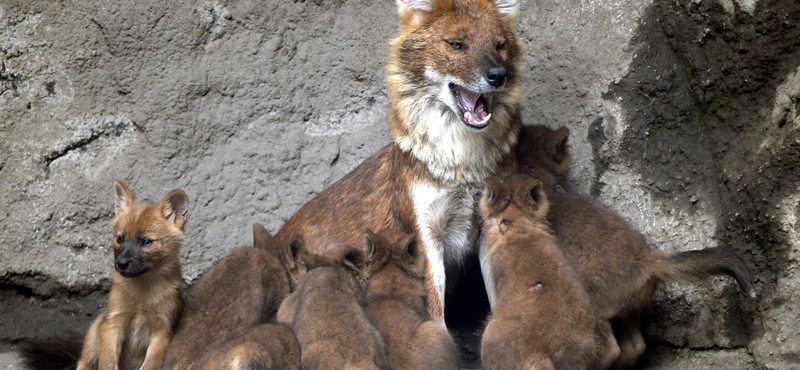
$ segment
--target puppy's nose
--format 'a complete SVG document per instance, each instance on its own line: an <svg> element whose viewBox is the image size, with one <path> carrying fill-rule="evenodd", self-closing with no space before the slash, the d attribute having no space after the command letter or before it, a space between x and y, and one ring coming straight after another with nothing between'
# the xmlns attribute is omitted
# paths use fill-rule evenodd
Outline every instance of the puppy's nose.
<svg viewBox="0 0 800 370"><path fill-rule="evenodd" d="M125 270L129 267L130 263L127 259L119 259L118 261L117 259L116 265L118 270Z"/></svg>
<svg viewBox="0 0 800 370"><path fill-rule="evenodd" d="M507 74L506 70L502 67L494 67L487 70L486 69L485 76L489 84L494 87L499 87L503 85L505 81Z"/></svg>

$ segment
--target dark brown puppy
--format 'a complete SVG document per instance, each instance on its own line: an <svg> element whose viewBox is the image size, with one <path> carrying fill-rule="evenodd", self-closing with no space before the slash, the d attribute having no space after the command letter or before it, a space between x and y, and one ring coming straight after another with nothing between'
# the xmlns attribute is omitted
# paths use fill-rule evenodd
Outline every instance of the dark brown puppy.
<svg viewBox="0 0 800 370"><path fill-rule="evenodd" d="M427 294L425 286L425 274L427 270L428 261L415 235L386 228L375 234L369 231L364 235L368 250L375 250L368 262L367 274L369 279L366 290L367 311L380 331L386 343L389 362L393 370L416 369L458 370L458 353L454 341L445 327L431 317L427 309Z"/></svg>
<svg viewBox="0 0 800 370"><path fill-rule="evenodd" d="M289 325L295 333L301 348L301 365L304 370L348 369L389 369L384 342L379 332L368 316L364 308L365 302L361 272L367 255L360 249L342 248L331 252L340 255L332 257L333 261L342 261L342 264L333 263L315 268L303 276L297 289L281 304L277 318L278 322Z"/></svg>
<svg viewBox="0 0 800 370"><path fill-rule="evenodd" d="M527 173L557 180L548 190L551 208L548 218L559 240L559 246L578 272L598 314L607 319L619 319L621 324L616 334L622 352L614 368L625 368L633 365L645 350L645 344L640 332L640 314L649 304L656 286L661 280L670 279L685 280L725 274L734 277L746 294L755 297L755 292L751 277L744 262L730 251L720 247L678 253L670 255L650 250L644 237L630 226L623 218L611 209L589 197L559 191L559 186L565 189L570 166L566 138L556 134L564 129L555 131L544 127L526 128L525 133L536 132L540 139L522 138L527 148L535 148L527 152L519 151L519 162L527 164L520 167ZM541 148L555 148L555 150L545 150Z"/></svg>
<svg viewBox="0 0 800 370"><path fill-rule="evenodd" d="M303 252L302 241L298 240L282 245L275 242L262 225L253 224L254 248L239 249L217 262L196 282L187 295L185 305L173 340L168 349L163 368L184 370L198 368L212 351L227 341L239 337L254 326L267 322L276 312L281 302L289 293L296 282L297 277L305 271L306 265L301 256Z"/></svg>
<svg viewBox="0 0 800 370"><path fill-rule="evenodd" d="M288 326L280 324L261 324L250 329L242 335L227 342L208 356L201 368L203 370L254 370L258 369L269 370L300 370L300 348L294 333Z"/></svg>
<svg viewBox="0 0 800 370"><path fill-rule="evenodd" d="M545 126L537 125L535 126L523 126L520 133L518 148L518 161L520 173L528 174L542 182L547 193L559 186L566 189L570 166L570 157L567 144L570 131L565 127L553 130Z"/></svg>
<svg viewBox="0 0 800 370"><path fill-rule="evenodd" d="M516 175L500 180L486 180L487 186L480 203L489 261L495 286L495 305L482 339L481 354L483 368L489 370L512 369L533 369L586 370L597 361L598 342L596 336L597 318L591 306L589 297L572 267L557 245L546 220L549 205L541 182L528 176Z"/></svg>

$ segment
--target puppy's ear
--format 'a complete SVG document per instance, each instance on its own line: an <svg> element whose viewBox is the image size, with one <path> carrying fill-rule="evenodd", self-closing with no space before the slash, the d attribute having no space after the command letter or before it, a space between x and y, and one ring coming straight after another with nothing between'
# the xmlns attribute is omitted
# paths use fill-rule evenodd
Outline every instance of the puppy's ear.
<svg viewBox="0 0 800 370"><path fill-rule="evenodd" d="M305 244L303 238L298 236L291 240L284 248L280 255L281 260L283 261L287 269L296 273L301 274L307 272L307 266L302 257L305 251Z"/></svg>
<svg viewBox="0 0 800 370"><path fill-rule="evenodd" d="M132 204L133 204L137 201L136 197L122 181L114 181L115 199L115 216L117 217L128 210Z"/></svg>
<svg viewBox="0 0 800 370"><path fill-rule="evenodd" d="M548 141L547 149L547 154L559 164L565 160L568 160L569 157L567 145L570 132L568 128L562 126L561 128L553 132Z"/></svg>
<svg viewBox="0 0 800 370"><path fill-rule="evenodd" d="M355 274L359 274L366 268L367 262L367 257L364 250L360 248L350 247L343 253L342 263L345 268Z"/></svg>
<svg viewBox="0 0 800 370"><path fill-rule="evenodd" d="M376 241L378 238L376 234L370 230L367 230L364 237L365 239L363 251L365 257L367 262L373 258L376 248Z"/></svg>
<svg viewBox="0 0 800 370"><path fill-rule="evenodd" d="M253 238L254 242L253 246L254 248L263 249L269 251L275 251L277 243L273 237L266 229L264 226L258 223L254 223L252 227L253 227Z"/></svg>
<svg viewBox="0 0 800 370"><path fill-rule="evenodd" d="M502 185L499 181L488 178L484 179L484 186L483 195L486 199L489 204L493 204L499 200L503 195L503 189Z"/></svg>
<svg viewBox="0 0 800 370"><path fill-rule="evenodd" d="M405 258L408 263L413 265L419 263L423 257L422 249L415 234L413 234L404 239L404 246Z"/></svg>
<svg viewBox="0 0 800 370"><path fill-rule="evenodd" d="M534 180L531 184L527 186L527 190L525 190L525 196L528 202L534 209L539 210L546 209L548 204L546 196L542 182L538 180Z"/></svg>
<svg viewBox="0 0 800 370"><path fill-rule="evenodd" d="M188 197L181 189L176 189L167 194L158 206L162 214L168 221L172 223L180 229L182 229L185 222L188 209Z"/></svg>

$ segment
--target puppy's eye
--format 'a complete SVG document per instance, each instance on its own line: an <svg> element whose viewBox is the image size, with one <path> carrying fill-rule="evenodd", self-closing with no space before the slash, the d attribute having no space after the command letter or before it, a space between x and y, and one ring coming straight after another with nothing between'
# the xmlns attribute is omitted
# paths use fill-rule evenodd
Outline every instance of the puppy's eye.
<svg viewBox="0 0 800 370"><path fill-rule="evenodd" d="M146 238L142 240L142 245L145 247L151 246L153 242L153 240L148 238Z"/></svg>
<svg viewBox="0 0 800 370"><path fill-rule="evenodd" d="M507 218L503 218L501 221L501 225L502 224L507 226L511 224L511 220Z"/></svg>
<svg viewBox="0 0 800 370"><path fill-rule="evenodd" d="M501 50L505 48L506 47L506 43L504 42L500 42L496 45L496 49L499 50Z"/></svg>
<svg viewBox="0 0 800 370"><path fill-rule="evenodd" d="M121 244L123 243L125 239L124 240L124 236L120 235L116 237L116 239L117 243Z"/></svg>
<svg viewBox="0 0 800 370"><path fill-rule="evenodd" d="M451 48L459 51L464 49L466 45L464 43L455 41L447 41Z"/></svg>

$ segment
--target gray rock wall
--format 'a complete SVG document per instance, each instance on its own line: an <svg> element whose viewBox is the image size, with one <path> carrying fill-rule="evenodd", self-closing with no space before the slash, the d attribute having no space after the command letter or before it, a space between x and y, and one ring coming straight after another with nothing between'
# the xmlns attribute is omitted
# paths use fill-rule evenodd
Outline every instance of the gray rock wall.
<svg viewBox="0 0 800 370"><path fill-rule="evenodd" d="M186 245L182 252L187 283L232 249L251 244L251 222L261 222L274 233L296 209L391 140L385 122L388 103L383 80L388 41L398 28L393 0L235 1L102 1L61 3L47 0L0 0L0 331L5 348L21 338L47 336L58 330L83 329L102 304L111 271L112 180L123 179L140 198L156 202L172 188L183 188L191 197ZM647 334L653 344L736 353L741 368L791 369L800 367L800 277L796 275L800 246L800 4L795 0L613 0L523 0L519 24L520 40L526 48L524 122L569 127L574 158L573 181L577 190L593 195L620 212L648 237L654 248L669 252L723 245L742 253L757 277L759 300L746 299L730 279L716 279L700 284L666 284L658 292Z"/></svg>

